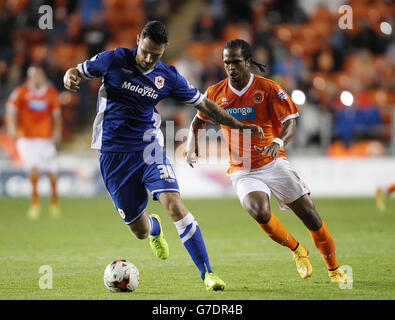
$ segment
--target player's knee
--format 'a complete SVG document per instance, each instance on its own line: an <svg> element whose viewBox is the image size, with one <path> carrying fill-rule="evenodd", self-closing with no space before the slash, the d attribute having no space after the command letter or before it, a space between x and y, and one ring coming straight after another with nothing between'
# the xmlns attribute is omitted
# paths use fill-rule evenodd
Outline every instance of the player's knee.
<svg viewBox="0 0 395 320"><path fill-rule="evenodd" d="M243 202L243 206L252 217L259 223L263 224L268 222L270 218L270 208L269 204L263 201L254 201L248 200Z"/></svg>

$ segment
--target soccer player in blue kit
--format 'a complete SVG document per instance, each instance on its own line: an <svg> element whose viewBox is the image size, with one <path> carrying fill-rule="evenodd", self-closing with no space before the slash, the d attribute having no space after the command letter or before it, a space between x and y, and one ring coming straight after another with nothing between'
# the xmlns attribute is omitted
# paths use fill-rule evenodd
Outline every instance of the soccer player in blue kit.
<svg viewBox="0 0 395 320"><path fill-rule="evenodd" d="M161 99L171 97L197 109L217 122L239 130L251 130L251 134L263 136L263 130L255 125L241 123L212 101L206 98L183 77L178 72L174 66L164 64L160 60L168 43L168 33L165 25L158 21L149 21L137 36L137 48L133 50L119 47L112 51L105 51L67 71L64 76L64 87L70 91L77 92L82 79L88 80L97 77L102 77L102 83L98 93L97 114L93 124L92 148L99 150L99 161L103 180L118 212L132 233L139 239L149 239L152 250L159 259L166 259L169 255L168 245L164 237L159 215L146 215L146 208L148 201L147 188L154 199L159 201L175 224L181 240L198 269L207 290L224 290L225 282L213 273L200 229L193 215L189 212L180 198L177 180L163 148L163 135L160 130L160 117L155 107Z"/></svg>

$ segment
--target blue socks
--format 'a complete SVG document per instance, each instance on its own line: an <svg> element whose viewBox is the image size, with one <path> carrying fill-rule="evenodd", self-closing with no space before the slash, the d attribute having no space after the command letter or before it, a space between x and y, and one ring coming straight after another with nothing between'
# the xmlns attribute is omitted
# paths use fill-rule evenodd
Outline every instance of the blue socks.
<svg viewBox="0 0 395 320"><path fill-rule="evenodd" d="M174 223L179 234L180 238L192 259L199 270L202 280L204 278L206 271L212 273L204 241L199 227L195 219L191 213L188 213L184 218Z"/></svg>
<svg viewBox="0 0 395 320"><path fill-rule="evenodd" d="M152 217L153 216L148 216L148 218L150 222L151 228L150 235L154 236L158 236L159 235L161 231L159 223L156 218Z"/></svg>

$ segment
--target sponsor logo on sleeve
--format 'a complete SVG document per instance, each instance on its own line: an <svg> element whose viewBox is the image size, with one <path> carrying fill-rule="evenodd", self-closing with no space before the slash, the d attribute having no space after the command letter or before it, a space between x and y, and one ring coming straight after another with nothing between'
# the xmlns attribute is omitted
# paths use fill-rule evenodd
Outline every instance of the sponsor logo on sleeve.
<svg viewBox="0 0 395 320"><path fill-rule="evenodd" d="M282 99L283 100L287 100L288 98L286 93L281 89L279 89L277 93L278 98Z"/></svg>

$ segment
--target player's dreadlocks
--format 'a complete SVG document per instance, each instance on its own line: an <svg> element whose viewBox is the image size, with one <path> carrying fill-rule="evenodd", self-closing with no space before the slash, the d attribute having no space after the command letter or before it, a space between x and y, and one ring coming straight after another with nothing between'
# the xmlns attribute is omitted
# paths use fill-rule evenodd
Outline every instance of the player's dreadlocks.
<svg viewBox="0 0 395 320"><path fill-rule="evenodd" d="M251 48L249 44L245 41L240 39L232 39L225 44L224 49L229 49L240 48L241 50L242 55L245 60L251 59L251 63L257 66L262 73L266 73L266 70L267 66L265 65L252 60Z"/></svg>

